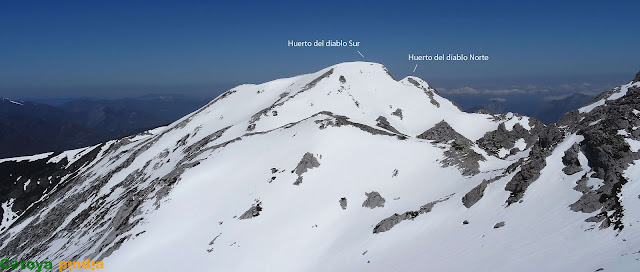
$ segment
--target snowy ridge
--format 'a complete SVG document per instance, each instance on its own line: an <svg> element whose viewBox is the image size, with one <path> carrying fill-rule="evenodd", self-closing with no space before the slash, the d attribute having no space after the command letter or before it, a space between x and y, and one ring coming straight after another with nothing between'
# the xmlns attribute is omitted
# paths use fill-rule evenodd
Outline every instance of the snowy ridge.
<svg viewBox="0 0 640 272"><path fill-rule="evenodd" d="M0 98L2 101L6 101L13 104L19 105L21 106L25 104L15 101L11 100L7 98Z"/></svg>
<svg viewBox="0 0 640 272"><path fill-rule="evenodd" d="M591 112L584 112L583 122L574 129L568 125L546 127L535 119L515 114L494 115L466 113L440 95L428 83L414 76L395 81L381 64L358 62L334 65L317 72L256 85L246 84L233 88L195 112L167 126L87 148L46 155L27 160L4 159L0 165L3 181L18 188L15 199L0 199L3 211L0 254L7 257L35 256L40 260L104 260L106 271L173 271L161 260L181 260L187 270L196 271L490 271L594 271L600 268L613 271L634 271L640 268L640 231L636 230L640 213L629 206L638 206L637 150L620 154L625 164L594 163L596 139L586 125L597 118L603 120L594 127L616 121L593 113L617 105L608 103ZM623 136L614 131L617 146L628 140L638 140L638 132L626 128ZM608 173L621 170L627 183L616 183ZM636 89L632 86L618 99L628 99ZM627 118L636 123L640 123L636 114Z"/></svg>
<svg viewBox="0 0 640 272"><path fill-rule="evenodd" d="M21 161L34 161L46 158L52 154L53 154L53 152L50 152L46 153L38 154L34 155L24 156L10 158L6 158L0 159L0 163L10 161L20 162Z"/></svg>
<svg viewBox="0 0 640 272"><path fill-rule="evenodd" d="M612 100L616 100L626 95L629 88L640 87L640 82L631 82L624 85L617 87L612 90L608 92L604 93L596 98L595 101L577 110L581 113L585 113L589 112L595 108L604 105L607 101Z"/></svg>

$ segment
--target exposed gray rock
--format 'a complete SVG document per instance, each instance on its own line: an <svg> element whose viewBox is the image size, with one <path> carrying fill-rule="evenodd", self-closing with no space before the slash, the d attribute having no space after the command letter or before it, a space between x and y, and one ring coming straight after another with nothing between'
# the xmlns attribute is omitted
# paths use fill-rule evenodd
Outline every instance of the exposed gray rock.
<svg viewBox="0 0 640 272"><path fill-rule="evenodd" d="M366 207L372 209L379 207L384 207L384 205L386 201L378 192L374 191L365 194L368 198L363 202L362 207Z"/></svg>
<svg viewBox="0 0 640 272"><path fill-rule="evenodd" d="M310 169L312 169L320 166L320 162L316 159L312 153L307 152L303 156L303 157L294 170L290 171L298 176L296 180L293 184L294 185L299 185L302 183L303 179L302 175Z"/></svg>
<svg viewBox="0 0 640 272"><path fill-rule="evenodd" d="M331 127L352 126L364 131L373 135L380 135L391 136L395 137L400 140L406 140L407 136L402 134L400 135L392 133L388 131L375 128L363 124L350 121L348 117L334 114L330 112L326 111L322 111L312 116L313 117L320 115L327 115L328 118L321 120L316 120L315 123L320 124L320 129L326 129L327 127Z"/></svg>
<svg viewBox="0 0 640 272"><path fill-rule="evenodd" d="M540 175L540 171L546 166L546 159L552 152L555 147L564 137L565 131L553 124L548 126L538 134L538 139L532 148L529 154L529 158L521 165L520 169L505 186L505 190L511 192L509 197L506 202L509 206L510 205L521 200L526 190L530 184L537 180Z"/></svg>
<svg viewBox="0 0 640 272"><path fill-rule="evenodd" d="M525 129L520 123L516 123L511 130L507 130L504 123L500 123L496 130L488 132L481 138L477 140L477 145L489 154L498 157L499 151L504 148L511 151L509 154L514 154L518 151L523 151L513 147L515 142L520 139L524 139L526 145L525 149L531 147L538 139L538 135L544 130L545 126L542 122L534 118L529 118L529 122L530 130ZM497 115L501 118L505 118L505 114ZM514 118L520 116L517 113Z"/></svg>
<svg viewBox="0 0 640 272"><path fill-rule="evenodd" d="M340 199L339 202L340 205L343 210L346 210L347 206L347 199L344 197Z"/></svg>
<svg viewBox="0 0 640 272"><path fill-rule="evenodd" d="M571 127L573 132L583 136L584 140L580 144L580 150L588 160L588 166L592 169L589 173L592 178L597 178L602 180L603 185L598 188L590 188L586 186L586 176L582 178L574 189L583 193L579 200L570 205L571 210L581 212L590 213L600 210L599 214L588 219L592 222L601 222L600 228L612 227L619 231L623 229L624 208L620 199L621 187L629 181L622 174L634 160L640 159L640 153L632 152L624 137L640 140L638 133L628 133L628 136L619 135L618 130L633 131L633 127L640 127L640 118L632 112L640 108L640 88L632 87L619 99L606 101L605 106L596 107L587 113L576 113L563 117L561 122L566 123L575 122L576 124ZM617 92L619 87L598 96L594 101L604 99Z"/></svg>
<svg viewBox="0 0 640 272"><path fill-rule="evenodd" d="M460 146L452 146L450 149L445 151L444 154L446 158L441 161L441 163L444 167L448 167L453 166L457 167L464 176L471 176L480 173L479 166L479 161L485 161L486 159L481 154L477 153L470 148L464 148Z"/></svg>
<svg viewBox="0 0 640 272"><path fill-rule="evenodd" d="M469 224L469 221L468 220L464 220L462 224L465 225Z"/></svg>
<svg viewBox="0 0 640 272"><path fill-rule="evenodd" d="M345 82L346 84L346 78L345 77L341 75L339 78L340 83L344 84Z"/></svg>
<svg viewBox="0 0 640 272"><path fill-rule="evenodd" d="M257 124L249 124L246 130L249 131L253 131L255 129L256 125Z"/></svg>
<svg viewBox="0 0 640 272"><path fill-rule="evenodd" d="M400 120L403 120L403 116L402 109L398 108L393 112L392 111L391 115L396 116L400 118Z"/></svg>
<svg viewBox="0 0 640 272"><path fill-rule="evenodd" d="M463 204L466 208L469 208L479 201L483 196L484 195L484 191L488 185L490 183L485 180L479 184L479 185L475 187L464 196L463 196L462 200Z"/></svg>
<svg viewBox="0 0 640 272"><path fill-rule="evenodd" d="M334 71L334 69L332 68L317 78L313 80L307 84L302 88L300 92L296 93L298 94L305 91L310 89L316 86L317 84L318 83L325 78L329 77Z"/></svg>
<svg viewBox="0 0 640 272"><path fill-rule="evenodd" d="M578 144L573 144L570 148L566 150L563 157L562 156L562 161L565 166L562 170L565 174L570 175L572 175L583 170L579 161L578 156L579 151L580 153L580 148Z"/></svg>
<svg viewBox="0 0 640 272"><path fill-rule="evenodd" d="M466 176L478 174L479 172L479 161L485 161L486 159L471 148L474 143L454 130L448 123L443 120L430 129L415 137L430 140L434 141L434 144L442 143L446 143L450 144L450 148L444 152L445 158L440 162L444 167L455 166L460 170L462 174Z"/></svg>
<svg viewBox="0 0 640 272"><path fill-rule="evenodd" d="M588 186L587 183L589 179L587 176L586 172L577 182L576 180L576 185L573 189L580 192L584 194L588 193L589 191L593 189L593 186Z"/></svg>
<svg viewBox="0 0 640 272"><path fill-rule="evenodd" d="M432 140L436 143L448 143L453 141L455 145L466 147L470 146L474 143L456 131L446 122L443 120L433 127L424 132L416 137L420 139Z"/></svg>
<svg viewBox="0 0 640 272"><path fill-rule="evenodd" d="M591 213L596 211L602 208L604 204L600 202L601 194L592 191L588 191L577 201L569 206L572 211L578 212Z"/></svg>
<svg viewBox="0 0 640 272"><path fill-rule="evenodd" d="M66 158L56 163L48 163L49 159L61 153L54 153L45 158L33 161L26 160L20 161L10 161L0 162L0 203L6 203L13 198L13 204L10 211L18 215L18 220L11 225L11 226L0 228L0 232L22 221L22 215L27 215L29 211L34 209L28 210L29 206L40 199L50 190L60 183L66 175L77 176L76 171L90 163L95 159L104 144L102 144L91 149L88 153L69 165ZM9 211L5 213L4 209L0 206L0 222L4 222L4 214L10 214ZM31 181L24 191L25 184L29 179ZM19 180L15 177L21 177Z"/></svg>
<svg viewBox="0 0 640 272"><path fill-rule="evenodd" d="M23 215L28 216L30 212L51 207L50 211L25 225L21 233L6 241L7 235L0 238L3 247L0 251L3 256L34 256L47 249L52 242L59 239L74 239L78 237L89 235L96 238L78 247L77 250L86 252L84 256L94 259L103 259L119 248L121 244L128 240L133 234L126 234L142 220L140 208L141 203L147 199L153 199L153 195L161 187L157 179L150 182L150 186L142 188L136 186L144 182L147 177L143 174L151 168L152 161L163 160L161 153L140 167L129 174L115 186L99 197L95 193L100 191L115 175L132 164L144 152L157 142L160 137L153 137L148 140L144 140L127 150L123 151L119 150L123 145L116 142L106 149L103 154L111 154L116 160L108 159L112 163L116 163L111 170L99 176L85 169L81 173L78 168L73 168L74 163L68 169L75 171L71 175L67 175L66 180L46 197L26 211ZM76 210L88 199L92 204L80 210L74 218L65 225L60 225L65 222L70 211ZM86 162L85 158L95 159L95 154L91 155L87 154L77 161L78 166ZM123 189L124 193L115 197L110 196L117 189ZM29 245L25 245L27 240L33 241ZM82 190L73 190L77 187L82 187ZM87 229L92 229L96 231L90 233ZM187 166L180 165L176 169L182 168ZM162 186L163 189L171 186ZM102 148L98 147L96 153ZM63 249L69 246L65 245Z"/></svg>
<svg viewBox="0 0 640 272"><path fill-rule="evenodd" d="M274 109L281 106L287 101L301 92L307 90L303 88L304 89L295 94L289 97L289 92L284 92L280 94L278 99L272 104L268 107L261 110L256 113L250 118L248 128L247 126L247 131L250 132L254 130L256 125L254 124L257 122L264 116L267 116L271 112L273 116L277 116L278 112ZM308 83L305 87L309 86ZM313 85L315 86L315 82Z"/></svg>
<svg viewBox="0 0 640 272"><path fill-rule="evenodd" d="M379 116L376 120L377 124L375 125L377 126L384 129L397 134L403 134L400 132L391 125L385 117L381 116Z"/></svg>
<svg viewBox="0 0 640 272"><path fill-rule="evenodd" d="M182 152L184 155L180 162L183 163L194 159L203 152L216 148L219 146L213 147L206 147L211 143L215 141L221 137L231 126L228 126L204 137L200 140L193 144L185 148L184 148ZM233 140L228 142L233 142Z"/></svg>
<svg viewBox="0 0 640 272"><path fill-rule="evenodd" d="M185 145L187 141L190 136L190 134L188 134L186 135L176 142L176 145L173 151L175 152L178 148L183 146Z"/></svg>
<svg viewBox="0 0 640 272"><path fill-rule="evenodd" d="M295 173L300 176L301 175L306 172L310 169L315 168L320 166L320 162L316 159L312 153L306 152L308 153L305 153L295 169Z"/></svg>
<svg viewBox="0 0 640 272"><path fill-rule="evenodd" d="M239 220L250 219L259 216L262 210L261 201L260 203L259 201L254 204L245 212L238 218Z"/></svg>
<svg viewBox="0 0 640 272"><path fill-rule="evenodd" d="M173 184L178 181L185 169L198 165L199 161L188 161L204 150L212 150L228 144L224 143L211 147L206 147L206 143L222 134L225 129L208 136L208 140L198 142L184 149L185 156L178 162L173 170L162 178L157 178L149 182L149 186L141 188L136 186L144 182L149 177L144 175L151 167L152 161L163 160L161 153L128 175L106 194L96 199L94 194L112 179L115 174L130 166L137 159L141 153L146 151L158 141L159 137L154 137L139 144L134 148L124 151L116 156L121 157L126 156L125 160L117 164L116 168L101 176L97 176L90 173L86 176L72 177L65 182L65 186L77 186L81 184L88 186L84 191L65 190L64 186L53 192L45 202L61 200L67 204L60 203L53 206L61 211L52 211L39 221L34 221L29 224L46 224L51 226L62 223L69 209L74 210L80 203L93 198L91 205L81 212L67 225L62 232L43 232L45 236L40 239L45 245L57 239L69 238L68 234L83 236L88 235L87 231L79 232L73 232L78 229L101 229L90 235L101 238L81 246L87 252L86 257L101 259L107 257L123 243L131 237L127 232L140 223L143 218L139 207L142 202L148 199L154 199L156 208L162 199L171 189ZM122 188L125 193L112 200L106 201L117 188ZM30 231L31 227L27 226L24 233L31 238L40 235ZM35 228L40 231L48 229L51 231L57 228L40 225ZM30 247L33 252L39 251L40 247ZM107 216L117 208L115 216ZM104 154L114 153L107 149ZM74 192L74 196L68 196L69 192ZM44 202L42 207L49 207ZM122 146L114 144L118 149Z"/></svg>
<svg viewBox="0 0 640 272"><path fill-rule="evenodd" d="M373 232L375 234L388 231L389 230L399 223L403 221L408 219L411 220L418 216L420 212L414 211L409 211L402 214L397 214L397 213L389 217L384 219L380 222L374 227Z"/></svg>
<svg viewBox="0 0 640 272"><path fill-rule="evenodd" d="M209 245L212 246L214 245L216 240L220 237L222 233L220 233L211 240L213 241L210 241ZM207 252L211 253L212 252L214 248L213 247L208 249L207 248Z"/></svg>
<svg viewBox="0 0 640 272"><path fill-rule="evenodd" d="M601 224L599 228L601 229L605 229L610 227L612 224L612 222L610 218L609 217L605 217ZM616 229L618 228L613 228Z"/></svg>
<svg viewBox="0 0 640 272"><path fill-rule="evenodd" d="M389 71L386 67L383 67L383 69L388 76L395 80Z"/></svg>
<svg viewBox="0 0 640 272"><path fill-rule="evenodd" d="M430 212L437 203L443 202L449 199L453 194L440 199L426 204L422 206L416 211L408 211L402 214L395 214L389 217L384 219L380 222L374 227L373 232L375 234L388 231L389 230L399 223L405 220L412 220L418 216L426 213Z"/></svg>
<svg viewBox="0 0 640 272"><path fill-rule="evenodd" d="M607 216L606 212L603 212L599 213L586 219L585 218L585 222L602 222L605 218L606 220Z"/></svg>
<svg viewBox="0 0 640 272"><path fill-rule="evenodd" d="M505 222L503 221L501 222L499 222L495 224L493 228L498 229L496 228L500 228L504 226L505 226Z"/></svg>
<svg viewBox="0 0 640 272"><path fill-rule="evenodd" d="M440 104L434 99L434 95L435 89L431 88L432 87L426 88L423 86L417 81L411 78L407 78L407 80L415 86L423 90L424 93L428 95L430 99L430 103L434 105L439 108L440 106Z"/></svg>
<svg viewBox="0 0 640 272"><path fill-rule="evenodd" d="M350 97L356 106L357 107L359 108L360 106L360 104L350 92L347 92L347 93Z"/></svg>

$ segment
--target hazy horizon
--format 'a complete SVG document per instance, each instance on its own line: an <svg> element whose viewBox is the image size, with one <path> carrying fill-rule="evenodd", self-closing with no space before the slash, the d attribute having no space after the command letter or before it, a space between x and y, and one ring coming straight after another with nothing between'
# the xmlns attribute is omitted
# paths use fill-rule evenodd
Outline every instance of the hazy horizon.
<svg viewBox="0 0 640 272"><path fill-rule="evenodd" d="M310 3L282 2L255 3L248 9L242 3L211 3L125 2L121 3L72 1L64 2L6 2L0 12L0 24L7 26L1 33L7 42L0 44L2 69L0 76L0 96L17 97L56 97L79 96L118 98L157 93L179 93L202 96L221 92L239 84L256 83L313 72L336 63L352 61L382 62L397 79L410 75L421 77L437 87L446 89L463 87L497 89L504 88L507 83L525 85L528 78L561 78L568 84L574 79L591 84L589 77L611 76L608 85L618 85L631 79L640 68L640 38L631 34L635 32L635 18L624 14L640 4L616 2L599 5L594 4L544 1L534 3L496 2L464 3L400 2L382 5L359 1ZM408 60L408 54L440 54L487 54L491 59L478 62L417 62ZM311 40L338 39L360 41L360 47L330 48L300 48L287 46L287 40ZM473 80L479 85L457 86L455 81L464 82ZM459 17L459 8L474 12Z"/></svg>

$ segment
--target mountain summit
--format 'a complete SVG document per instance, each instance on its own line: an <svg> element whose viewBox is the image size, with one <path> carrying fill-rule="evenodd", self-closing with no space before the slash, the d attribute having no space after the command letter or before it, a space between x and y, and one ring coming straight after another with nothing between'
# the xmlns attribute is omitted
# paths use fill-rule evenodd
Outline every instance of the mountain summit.
<svg viewBox="0 0 640 272"><path fill-rule="evenodd" d="M102 260L106 271L314 271L597 271L635 271L640 269L640 163L640 100L640 82L632 82L598 96L593 103L566 115L560 122L547 126L535 119L512 113L496 115L464 112L420 78L410 77L396 81L381 64L356 62L334 65L314 73L253 85L240 85L228 91L195 112L167 126L83 149L0 160L1 256L11 259L62 261Z"/></svg>

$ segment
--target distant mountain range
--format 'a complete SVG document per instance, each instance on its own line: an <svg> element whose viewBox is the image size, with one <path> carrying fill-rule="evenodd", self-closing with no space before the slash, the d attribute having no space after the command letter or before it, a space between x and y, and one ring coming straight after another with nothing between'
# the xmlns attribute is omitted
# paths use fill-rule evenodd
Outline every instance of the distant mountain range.
<svg viewBox="0 0 640 272"><path fill-rule="evenodd" d="M503 99L498 98L490 99L487 103L478 105L465 109L466 112L474 113L474 112L498 114L509 112L518 112L538 119L546 124L557 122L565 113L580 108L593 100L595 96L588 95L580 93L569 94L566 98L551 100L543 100L531 101L532 106L528 109L524 110L518 108L518 105L513 105L508 103Z"/></svg>
<svg viewBox="0 0 640 272"><path fill-rule="evenodd" d="M480 112L478 113L489 113L498 114L507 112L506 107L505 101L497 99L491 99L489 102L481 105L477 105L468 109L464 110L467 112L472 113Z"/></svg>
<svg viewBox="0 0 640 272"><path fill-rule="evenodd" d="M536 118L547 124L551 123L556 122L566 113L573 110L577 109L587 104L593 100L595 96L588 95L580 93L575 93L563 99L556 100L552 100L540 105L535 111L528 113L528 115Z"/></svg>
<svg viewBox="0 0 640 272"><path fill-rule="evenodd" d="M129 135L172 122L206 104L210 99L203 99L166 96L147 96L146 97L109 100L83 99L68 102L54 106L42 103L23 101L16 101L5 98L0 98L0 140L4 144L0 151L0 158L19 156L46 152L80 148Z"/></svg>

